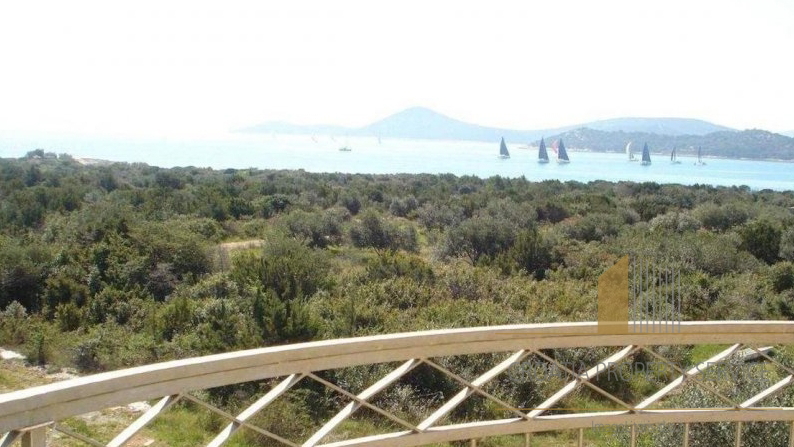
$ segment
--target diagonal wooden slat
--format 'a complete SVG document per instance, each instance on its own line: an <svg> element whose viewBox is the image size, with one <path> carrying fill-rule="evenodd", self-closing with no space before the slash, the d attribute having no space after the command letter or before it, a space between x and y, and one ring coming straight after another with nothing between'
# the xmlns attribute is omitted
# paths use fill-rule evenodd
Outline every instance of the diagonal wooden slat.
<svg viewBox="0 0 794 447"><path fill-rule="evenodd" d="M298 447L297 444L276 434L244 421L238 419L233 415L215 406L193 396L189 394L183 394L183 398L195 403L217 414L242 426L257 432L289 446L294 447Z"/></svg>
<svg viewBox="0 0 794 447"><path fill-rule="evenodd" d="M232 422L232 428L245 427L290 446L298 445L253 425L241 415L235 416L189 395L193 391L223 385L329 370L359 365L481 353L504 353L505 357L523 349L530 352L569 348L639 346L647 350L659 345L737 344L753 348L732 353L733 358L749 353L756 360L769 362L789 372L786 378L740 404L731 401L730 407L652 410L651 405L626 411L531 417L488 395L481 387L499 375L497 369L470 382L435 364L429 365L462 385L465 394L476 393L518 414L514 419L490 420L440 426L439 420L423 431L398 418L408 430L356 438L331 444L353 446L400 446L434 444L508 434L521 434L553 430L586 429L596 424L633 426L663 422L682 423L773 421L794 421L794 407L763 407L763 400L791 387L794 375L792 368L767 354L767 345L794 344L794 322L683 322L681 332L646 334L597 334L597 323L565 323L431 331L413 334L395 334L282 346L181 360L84 377L0 395L0 433L10 432L0 439L0 447L23 440L36 446L44 445L47 431L58 428L52 424L73 416L134 401L156 399L187 392L182 398L195 402ZM363 392L355 396L332 383L325 385L350 398L343 420L359 407L371 405L372 398ZM590 381L560 365L554 365L576 378L559 392L563 393ZM150 417L144 414L126 430L125 439ZM703 388L711 383L696 373L691 380ZM669 364L669 360L649 350L650 355ZM669 365L684 376L688 372ZM314 443L317 447L327 436ZM101 445L96 440L87 445Z"/></svg>
<svg viewBox="0 0 794 447"><path fill-rule="evenodd" d="M524 359L531 352L524 350L520 350L512 355L475 379L471 382L469 382L434 362L426 360L427 364L458 381L464 385L464 388L433 413L416 426L421 431L426 430L451 411L472 394L477 393L482 395L487 398L492 400L505 408L523 417L522 413L510 405L495 397L480 388L513 365Z"/></svg>
<svg viewBox="0 0 794 447"><path fill-rule="evenodd" d="M751 350L752 348L759 356L763 358L788 372L790 374L794 375L794 369L783 364L768 355L768 353L763 350L764 348L759 349L751 346Z"/></svg>
<svg viewBox="0 0 794 447"><path fill-rule="evenodd" d="M595 366L581 374L577 379L568 383L542 403L538 407L527 414L527 417L534 418L546 411L566 396L575 390L580 381L587 381L591 380L603 372L607 371L611 365L618 363L640 348L634 345L630 345L625 347L611 356L603 360Z"/></svg>
<svg viewBox="0 0 794 447"><path fill-rule="evenodd" d="M412 333L377 335L357 338L319 341L254 349L172 361L107 372L0 394L0 433L48 422L61 420L95 410L136 401L159 399L166 395L283 376L295 373L342 368L357 365L456 355L513 351L530 347L536 349L552 349L574 347L642 345L686 345L742 342L746 345L794 344L794 321L716 321L712 322L682 322L680 333L661 333L597 334L597 322L533 324L437 330Z"/></svg>
<svg viewBox="0 0 794 447"><path fill-rule="evenodd" d="M17 430L13 430L4 434L2 438L0 438L0 447L9 447L21 436L22 432Z"/></svg>
<svg viewBox="0 0 794 447"><path fill-rule="evenodd" d="M767 353L771 352L775 348L772 346L767 346L765 347L757 348L760 351L756 353L756 348L751 347L744 349L737 354L746 361L751 361L761 359L763 358L761 354L759 352Z"/></svg>
<svg viewBox="0 0 794 447"><path fill-rule="evenodd" d="M109 447L119 447L124 445L136 434L156 417L179 400L181 396L178 394L165 396L131 424L115 437L106 445Z"/></svg>
<svg viewBox="0 0 794 447"><path fill-rule="evenodd" d="M686 378L694 376L702 372L710 367L720 363L724 361L740 348L742 344L735 344L688 370L652 395L644 400L634 408L639 409L644 409L656 402L668 394L673 390L685 382Z"/></svg>
<svg viewBox="0 0 794 447"><path fill-rule="evenodd" d="M364 400L344 389L320 377L313 373L307 373L307 376L329 388L342 394L360 404L390 419L395 422L408 428L411 430L416 430L416 427L404 420Z"/></svg>
<svg viewBox="0 0 794 447"><path fill-rule="evenodd" d="M284 393L301 380L305 376L302 374L292 374L283 380L263 396L244 410L237 416L236 420L242 421L246 421L252 417ZM238 422L232 421L206 446L211 447L218 447L224 444L241 426Z"/></svg>
<svg viewBox="0 0 794 447"><path fill-rule="evenodd" d="M746 408L754 406L755 404L779 391L787 385L792 382L792 378L794 378L794 376L789 375L768 388L759 393L752 397L747 400L740 405L741 408Z"/></svg>
<svg viewBox="0 0 794 447"><path fill-rule="evenodd" d="M739 404L732 399L725 396L717 390L705 383L699 380L696 374L688 377L699 386L717 396L725 402L731 404L734 408L738 408ZM643 348L644 351L659 359L680 374L684 375L687 373L672 362L650 349Z"/></svg>
<svg viewBox="0 0 794 447"><path fill-rule="evenodd" d="M64 434L68 436L79 440L87 444L91 445L95 447L104 447L104 444L80 433L74 431L62 425L54 424L52 429Z"/></svg>
<svg viewBox="0 0 794 447"><path fill-rule="evenodd" d="M421 359L412 359L407 361L398 367L356 396L362 401L367 401L375 395L406 374L422 363ZM322 427L313 434L308 440L304 442L303 447L310 447L314 446L337 426L351 415L363 405L359 402L354 400L349 403L333 417Z"/></svg>
<svg viewBox="0 0 794 447"><path fill-rule="evenodd" d="M631 405L630 405L608 392L588 381L580 381L585 385L600 394L618 404L628 409L632 409ZM534 353L546 360L575 378L578 378L579 375L550 357L535 349Z"/></svg>

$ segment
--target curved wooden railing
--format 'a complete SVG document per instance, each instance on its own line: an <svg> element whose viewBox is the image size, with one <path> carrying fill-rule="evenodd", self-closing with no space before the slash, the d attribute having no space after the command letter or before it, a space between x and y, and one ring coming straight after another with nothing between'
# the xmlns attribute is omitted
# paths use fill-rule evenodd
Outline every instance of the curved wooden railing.
<svg viewBox="0 0 794 447"><path fill-rule="evenodd" d="M729 321L721 322L684 322L672 332L655 333L599 334L596 322L519 325L426 331L313 342L241 351L160 363L77 378L0 395L0 446L10 445L19 440L26 446L46 446L49 430L55 430L93 445L123 446L145 426L178 400L190 400L226 418L229 423L209 445L220 446L240 428L255 430L278 444L312 446L408 446L512 434L528 434L556 430L578 430L581 445L583 431L596 425L631 425L633 442L635 425L667 423L685 424L684 446L690 423L728 421L737 423L736 445L741 445L742 423L754 421L786 421L791 424L790 445L794 445L794 407L763 407L764 400L791 385L794 367L776 360L768 345L794 345L794 322L770 321ZM697 377L704 369L734 356L753 357L783 370L784 380L739 403L711 389L725 404L717 408L659 409L654 405L687 380L709 389ZM247 422L301 380L313 380L348 398L350 403L307 439L295 442ZM409 422L370 403L372 398L422 363L460 384L460 392L443 403L421 422ZM570 382L531 411L513 406L484 390L484 385L529 357L542 359L570 376ZM678 371L681 376L639 403L627 403L595 385L591 379L640 351ZM58 424L66 418L132 402L156 399L160 400L110 442L98 442ZM271 378L284 379L236 417L192 395L198 390ZM361 406L376 412L405 429L388 433L326 443L327 436ZM358 394L322 378L318 371L389 362L404 363ZM455 424L439 425L443 418L474 393L512 414L510 418ZM588 387L613 402L620 410L566 414L544 414L578 387ZM507 358L470 382L440 364L433 358L483 353L506 353ZM543 352L548 349L578 347L618 347L613 354L586 372L575 372ZM700 364L683 370L653 349L658 345L728 344L732 346Z"/></svg>

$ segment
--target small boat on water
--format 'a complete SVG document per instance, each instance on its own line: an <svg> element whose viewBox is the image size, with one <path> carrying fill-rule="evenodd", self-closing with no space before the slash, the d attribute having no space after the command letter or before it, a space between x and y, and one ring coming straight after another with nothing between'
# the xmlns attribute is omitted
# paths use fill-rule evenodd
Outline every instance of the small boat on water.
<svg viewBox="0 0 794 447"><path fill-rule="evenodd" d="M696 161L695 165L700 166L702 166L706 164L706 163L702 161L702 148L700 145L698 148L697 159L697 163Z"/></svg>
<svg viewBox="0 0 794 447"><path fill-rule="evenodd" d="M502 136L500 144L500 149L499 158L503 159L507 159L510 158L510 155L507 148L504 138Z"/></svg>
<svg viewBox="0 0 794 447"><path fill-rule="evenodd" d="M542 138L539 145L538 158L538 163L543 163L541 164L549 163L549 158L544 139Z"/></svg>
<svg viewBox="0 0 794 447"><path fill-rule="evenodd" d="M677 151L674 147L671 153L671 164L681 164L681 161L677 159Z"/></svg>
<svg viewBox="0 0 794 447"><path fill-rule="evenodd" d="M647 141L643 146L641 165L646 166L651 164L651 160L648 146Z"/></svg>
<svg viewBox="0 0 794 447"><path fill-rule="evenodd" d="M347 146L344 146L337 149L341 152L349 152L353 150L351 148Z"/></svg>
<svg viewBox="0 0 794 447"><path fill-rule="evenodd" d="M638 161L638 160L634 155L631 149L632 142L631 141L626 145L625 150L626 154L628 158L628 161L633 162Z"/></svg>
<svg viewBox="0 0 794 447"><path fill-rule="evenodd" d="M557 153L557 162L560 164L565 164L570 163L570 159L569 158L563 142L560 138Z"/></svg>

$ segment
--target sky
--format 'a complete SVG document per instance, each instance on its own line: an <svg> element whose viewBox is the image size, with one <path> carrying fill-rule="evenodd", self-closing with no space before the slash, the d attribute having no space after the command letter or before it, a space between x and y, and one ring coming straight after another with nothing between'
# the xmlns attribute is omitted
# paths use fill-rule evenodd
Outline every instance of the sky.
<svg viewBox="0 0 794 447"><path fill-rule="evenodd" d="M411 106L423 106L464 121L505 128L538 129L624 116L697 118L740 129L755 128L779 131L794 130L794 57L794 0L719 0L479 1L215 1L151 1L117 2L65 1L8 1L0 3L0 131L143 135L198 134L220 132L272 120L306 124L364 125Z"/></svg>

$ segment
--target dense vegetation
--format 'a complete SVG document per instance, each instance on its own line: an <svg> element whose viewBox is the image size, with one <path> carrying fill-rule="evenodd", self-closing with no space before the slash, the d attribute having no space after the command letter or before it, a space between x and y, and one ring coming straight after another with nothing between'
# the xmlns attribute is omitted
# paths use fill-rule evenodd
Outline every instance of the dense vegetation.
<svg viewBox="0 0 794 447"><path fill-rule="evenodd" d="M515 323L594 320L596 316L595 286L598 276L627 252L653 254L683 271L683 311L685 319L794 319L794 192L752 191L748 188L620 183L530 182L525 179L458 177L451 175L379 175L311 174L300 171L224 170L193 168L162 169L141 164L82 166L67 156L33 152L23 159L0 161L0 345L22 348L31 362L75 367L87 373L189 356L308 340L425 329ZM307 414L287 424L275 414L263 414L256 423L298 439L329 415L342 398L307 384L273 411ZM456 387L430 370L418 368L409 380L380 397L378 403L411 420L420 416ZM499 384L505 397L530 407L561 383L507 374ZM232 412L250 400L260 385L213 389L209 397ZM386 369L377 367L340 370L334 380L366 386ZM674 375L673 371L616 388L627 399L654 389ZM482 371L494 363L493 355L441 360L455 371ZM462 420L497 411L473 402L453 415ZM592 363L609 350L559 352L561 356ZM236 249L228 241L262 240L258 248ZM699 359L697 353L684 350L670 354L682 362ZM599 397L585 391L572 398L582 405ZM706 397L684 392L679 398L702 403ZM794 399L791 392L775 399ZM207 430L219 421L207 420Z"/></svg>
<svg viewBox="0 0 794 447"><path fill-rule="evenodd" d="M757 129L747 130L741 132L727 131L714 132L704 135L666 135L644 132L602 131L585 128L580 128L549 137L547 141L562 138L567 147L588 149L597 152L623 152L628 141L634 141L634 152L640 152L644 143L648 143L652 153L662 153L668 156L673 148L677 148L679 155L696 155L698 147L702 147L704 156L711 156L740 159L771 160L794 160L794 138Z"/></svg>

